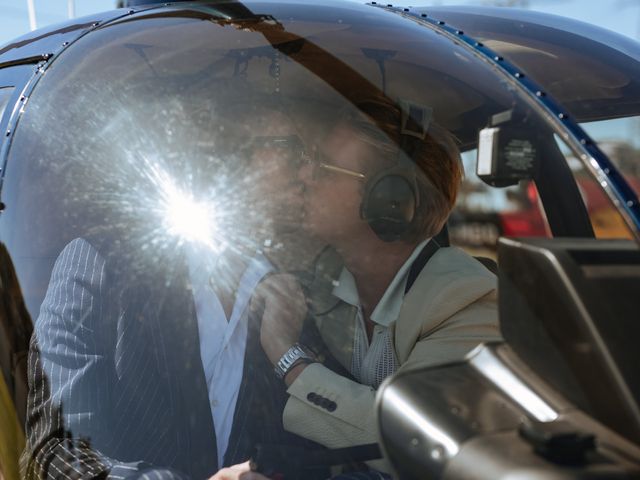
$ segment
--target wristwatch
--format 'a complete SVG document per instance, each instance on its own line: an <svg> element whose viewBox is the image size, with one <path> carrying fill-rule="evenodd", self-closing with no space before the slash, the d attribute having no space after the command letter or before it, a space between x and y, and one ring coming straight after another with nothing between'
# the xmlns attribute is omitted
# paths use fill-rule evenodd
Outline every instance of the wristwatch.
<svg viewBox="0 0 640 480"><path fill-rule="evenodd" d="M279 379L283 380L286 375L292 368L301 363L312 363L316 361L316 357L313 351L307 347L299 343L296 343L288 349L278 361L274 368L275 374Z"/></svg>

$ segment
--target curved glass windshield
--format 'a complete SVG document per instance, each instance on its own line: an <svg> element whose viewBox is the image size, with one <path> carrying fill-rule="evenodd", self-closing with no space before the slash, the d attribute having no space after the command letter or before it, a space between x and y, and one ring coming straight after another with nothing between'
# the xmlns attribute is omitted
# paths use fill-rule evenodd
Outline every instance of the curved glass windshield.
<svg viewBox="0 0 640 480"><path fill-rule="evenodd" d="M635 191L636 195L640 195L640 161L638 135L640 128L640 117L621 118L585 123L581 125L591 137L595 139L606 154L610 158L627 181L630 187Z"/></svg>
<svg viewBox="0 0 640 480"><path fill-rule="evenodd" d="M292 472L293 478L328 478L330 462L306 462L308 452L376 443L374 398L382 381L398 370L460 360L480 343L500 339L496 299L495 257L497 236L593 236L593 226L567 160L568 150L532 107L487 64L440 34L407 19L366 6L243 4L232 2L216 6L178 5L133 15L84 36L52 63L36 87L12 140L1 198L7 206L0 219L0 233L26 306L21 318L34 323L27 363L29 390L23 399L26 434L23 468L28 477L172 475L207 478L221 467L245 462L252 454L262 473ZM390 467L372 454L361 468L389 475Z"/></svg>

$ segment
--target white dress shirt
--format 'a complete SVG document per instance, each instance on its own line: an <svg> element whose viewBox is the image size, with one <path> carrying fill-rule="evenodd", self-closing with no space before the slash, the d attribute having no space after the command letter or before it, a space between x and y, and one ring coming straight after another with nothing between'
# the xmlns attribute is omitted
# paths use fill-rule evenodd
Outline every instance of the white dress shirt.
<svg viewBox="0 0 640 480"><path fill-rule="evenodd" d="M240 280L230 318L227 317L220 301L214 292L211 284L212 280L222 280L212 278L216 271L216 264L223 253L217 254L206 248L193 247L188 256L189 269L193 290L200 341L200 352L207 384L211 409L216 436L218 464L222 465L232 428L234 415L240 387L242 382L248 323L248 307L252 295L260 280L274 268L265 257L259 253L251 259Z"/></svg>
<svg viewBox="0 0 640 480"><path fill-rule="evenodd" d="M342 271L337 283L332 292L337 298L357 308L352 360L350 368L351 373L360 383L377 388L386 377L394 373L398 367L398 363L389 326L398 319L404 297L407 281L412 264L430 239L426 239L419 244L398 271L375 308L370 317L375 324L372 337L369 343L359 295L354 277L345 267Z"/></svg>

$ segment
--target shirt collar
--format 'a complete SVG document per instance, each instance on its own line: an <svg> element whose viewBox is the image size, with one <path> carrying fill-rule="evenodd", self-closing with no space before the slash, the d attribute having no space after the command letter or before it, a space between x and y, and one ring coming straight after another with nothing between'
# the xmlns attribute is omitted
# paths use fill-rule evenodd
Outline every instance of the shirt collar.
<svg viewBox="0 0 640 480"><path fill-rule="evenodd" d="M405 291L406 284L412 264L430 239L426 239L418 244L412 253L398 271L384 293L371 315L371 320L380 325L387 327L396 320L400 312ZM344 266L339 278L332 291L333 295L348 304L356 307L360 307L360 301L355 279L351 273Z"/></svg>
<svg viewBox="0 0 640 480"><path fill-rule="evenodd" d="M199 244L191 244L187 250L187 262L194 290L204 288L208 288L211 275L219 266L221 259L227 250L226 246L216 250L207 247ZM261 251L258 249L248 263L240 281L239 288L242 289L244 285L256 283L256 277L258 282L267 274L275 270L275 268Z"/></svg>
<svg viewBox="0 0 640 480"><path fill-rule="evenodd" d="M344 302L357 307L360 303L355 279L351 273L344 266L337 281L334 284L332 294Z"/></svg>

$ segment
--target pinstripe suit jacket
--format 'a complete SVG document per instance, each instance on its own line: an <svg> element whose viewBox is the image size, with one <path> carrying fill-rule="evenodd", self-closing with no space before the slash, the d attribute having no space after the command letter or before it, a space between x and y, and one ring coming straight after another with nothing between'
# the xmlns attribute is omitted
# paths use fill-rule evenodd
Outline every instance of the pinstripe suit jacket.
<svg viewBox="0 0 640 480"><path fill-rule="evenodd" d="M106 259L85 239L75 239L65 247L56 262L31 342L29 361L29 393L27 409L27 446L22 459L22 467L28 478L206 478L217 470L215 435L204 374L200 357L196 316L185 268L167 268L173 273L150 281L130 282L110 268ZM234 424L225 458L226 465L247 460L254 442L282 443L285 437L279 417L285 398L284 388L272 381L271 368L259 345L258 322L253 319L250 323L243 379L234 417Z"/></svg>

